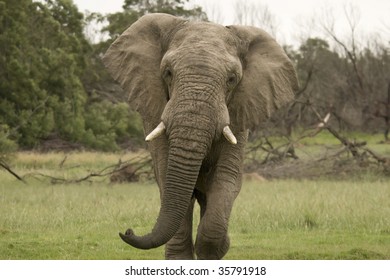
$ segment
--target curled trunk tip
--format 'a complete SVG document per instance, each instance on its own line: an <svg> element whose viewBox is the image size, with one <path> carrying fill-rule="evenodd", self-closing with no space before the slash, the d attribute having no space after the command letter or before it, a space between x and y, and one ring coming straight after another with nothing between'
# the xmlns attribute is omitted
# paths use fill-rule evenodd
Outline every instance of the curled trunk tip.
<svg viewBox="0 0 390 280"><path fill-rule="evenodd" d="M128 229L125 233L126 234L120 233L119 234L120 238L126 243L136 248L145 250L155 248L160 246L164 244L165 243L158 243L153 241L153 239L149 233L149 235L140 237L135 235L132 229Z"/></svg>

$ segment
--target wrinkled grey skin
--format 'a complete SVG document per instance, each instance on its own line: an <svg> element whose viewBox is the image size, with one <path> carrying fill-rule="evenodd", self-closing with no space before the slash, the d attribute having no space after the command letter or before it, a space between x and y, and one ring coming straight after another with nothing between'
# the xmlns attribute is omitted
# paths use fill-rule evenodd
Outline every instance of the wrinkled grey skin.
<svg viewBox="0 0 390 280"><path fill-rule="evenodd" d="M114 79L118 81L129 96L129 104L142 115L146 136L162 121L166 127L166 131L148 144L153 159L155 174L161 194L161 206L158 218L152 231L144 236L138 236L130 229L120 237L127 243L139 249L150 249L166 244L166 259L221 259L229 249L228 224L234 200L240 192L243 161L243 153L248 131L269 117L272 112L292 99L298 86L295 72L291 63L282 49L267 33L255 27L233 26L226 27L216 24L204 22L192 22L165 14L150 14L141 18L124 32L109 48L103 60ZM192 226L193 208L195 200L200 204L201 218L195 242L192 237ZM228 124L237 139L237 145L228 142L222 135L222 130Z"/></svg>

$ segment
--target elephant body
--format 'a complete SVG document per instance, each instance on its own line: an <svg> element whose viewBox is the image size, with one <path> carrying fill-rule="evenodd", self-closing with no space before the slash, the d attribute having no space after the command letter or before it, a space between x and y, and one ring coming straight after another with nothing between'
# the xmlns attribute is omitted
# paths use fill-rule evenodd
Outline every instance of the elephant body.
<svg viewBox="0 0 390 280"><path fill-rule="evenodd" d="M129 104L141 114L149 150L152 156L156 179L160 190L161 206L158 218L152 231L144 236L138 236L130 229L120 236L127 243L139 249L150 249L166 244L166 259L221 259L229 249L228 224L234 201L240 191L244 149L249 129L253 129L279 107L292 100L298 86L295 71L290 61L280 46L266 32L254 27L232 26L227 27L207 22L192 22L165 14L150 14L141 18L124 32L110 47L103 60L114 79L118 81L129 95ZM195 200L200 204L201 216L195 241L192 236L192 217Z"/></svg>

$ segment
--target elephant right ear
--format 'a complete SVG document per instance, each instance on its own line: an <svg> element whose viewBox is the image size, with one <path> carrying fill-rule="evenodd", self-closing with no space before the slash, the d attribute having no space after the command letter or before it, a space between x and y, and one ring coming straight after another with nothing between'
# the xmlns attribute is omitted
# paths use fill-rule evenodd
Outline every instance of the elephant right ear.
<svg viewBox="0 0 390 280"><path fill-rule="evenodd" d="M128 95L128 100L132 108L140 113L144 121L148 122L151 126L158 124L168 99L168 95L160 73L160 66L161 60L166 50L169 40L186 20L181 19L167 14L149 14L142 17L128 28L124 33L117 38L107 51L103 57L103 62L111 75L122 87Z"/></svg>

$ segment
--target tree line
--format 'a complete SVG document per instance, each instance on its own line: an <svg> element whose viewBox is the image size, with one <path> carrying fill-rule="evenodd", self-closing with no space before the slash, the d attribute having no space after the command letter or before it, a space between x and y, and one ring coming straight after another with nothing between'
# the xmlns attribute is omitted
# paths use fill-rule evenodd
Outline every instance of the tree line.
<svg viewBox="0 0 390 280"><path fill-rule="evenodd" d="M122 11L105 15L92 13L83 15L71 0L43 0L39 1L25 0L0 0L0 152L44 147L48 143L67 143L68 147L80 147L108 151L116 150L122 147L141 145L143 132L139 117L128 108L124 94L108 75L99 58L117 36L140 17L148 12L162 12L198 20L207 20L207 15L199 6L189 8L189 0L125 0ZM345 45L335 36L333 40L339 48L331 47L328 38L308 38L298 47L284 46L286 51L295 64L301 85L296 102L284 111L283 118L287 128L313 126L313 113L309 110L313 103L322 114L332 113L331 121L343 129L371 132L388 131L390 119L390 46L381 42L360 49ZM102 32L106 35L102 41L94 42L86 36L85 28L97 23L105 23Z"/></svg>

